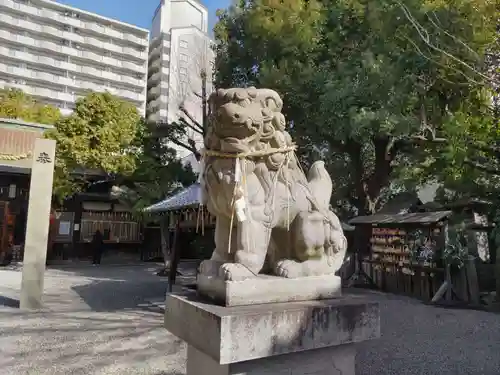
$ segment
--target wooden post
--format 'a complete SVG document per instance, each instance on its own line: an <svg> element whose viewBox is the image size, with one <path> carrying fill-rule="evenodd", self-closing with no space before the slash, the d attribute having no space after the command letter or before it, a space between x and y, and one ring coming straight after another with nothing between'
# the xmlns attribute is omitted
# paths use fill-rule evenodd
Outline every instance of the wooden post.
<svg viewBox="0 0 500 375"><path fill-rule="evenodd" d="M451 267L449 263L447 262L446 261L445 268L445 282L447 283L448 287L446 290L446 298L445 296L446 301L451 301L452 299L452 285L451 272Z"/></svg>
<svg viewBox="0 0 500 375"><path fill-rule="evenodd" d="M469 300L472 305L480 305L480 293L477 272L475 264L475 257L469 256L465 263L465 269L467 277L467 282L469 293Z"/></svg>
<svg viewBox="0 0 500 375"><path fill-rule="evenodd" d="M180 247L178 242L179 238L180 230L180 217L176 217L176 223L173 241L172 247L170 255L170 264L169 281L168 290L170 294L171 292L176 280L177 271L178 265L180 258Z"/></svg>

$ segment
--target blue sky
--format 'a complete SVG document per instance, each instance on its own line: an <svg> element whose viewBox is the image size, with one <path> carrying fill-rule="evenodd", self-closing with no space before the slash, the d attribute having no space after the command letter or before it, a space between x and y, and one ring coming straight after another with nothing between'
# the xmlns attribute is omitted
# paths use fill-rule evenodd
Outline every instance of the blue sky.
<svg viewBox="0 0 500 375"><path fill-rule="evenodd" d="M108 17L149 29L151 24L151 20L155 10L161 0L55 0L61 3L92 12ZM216 19L215 13L218 8L226 8L229 4L231 0L201 0L208 9L209 19L209 28L212 29Z"/></svg>

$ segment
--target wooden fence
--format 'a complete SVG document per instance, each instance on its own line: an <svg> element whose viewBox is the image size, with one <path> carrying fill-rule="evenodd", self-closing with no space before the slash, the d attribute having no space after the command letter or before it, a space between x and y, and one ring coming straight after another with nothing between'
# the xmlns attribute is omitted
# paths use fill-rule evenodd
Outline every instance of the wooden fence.
<svg viewBox="0 0 500 375"><path fill-rule="evenodd" d="M82 215L80 234L81 241L85 242L89 242L98 228L103 234L107 231L109 231L109 241L113 241L123 243L140 241L140 224L133 219L132 215L128 213L106 212L97 212L86 211Z"/></svg>
<svg viewBox="0 0 500 375"><path fill-rule="evenodd" d="M402 267L394 263L390 264L372 260L363 260L362 264L363 270L372 280L379 289L386 292L414 297L426 301L431 300L445 280L445 270L441 268L430 267L422 265L414 265Z"/></svg>
<svg viewBox="0 0 500 375"><path fill-rule="evenodd" d="M365 280L358 280L354 285L363 286L370 286L376 289L384 292L407 296L419 299L426 302L431 301L446 280L446 273L444 268L433 267L415 264L402 266L395 263L381 262L376 260L362 259L361 264L361 274L358 269L358 263L356 259L356 255L352 254L346 261L339 274L342 278L345 286L349 286L354 273L359 275L366 274L373 284L372 286ZM465 266L459 269L455 268L451 273L451 283L453 286L453 294L451 294L451 301L461 302L474 303L474 297L477 293L474 278L475 269L470 270Z"/></svg>

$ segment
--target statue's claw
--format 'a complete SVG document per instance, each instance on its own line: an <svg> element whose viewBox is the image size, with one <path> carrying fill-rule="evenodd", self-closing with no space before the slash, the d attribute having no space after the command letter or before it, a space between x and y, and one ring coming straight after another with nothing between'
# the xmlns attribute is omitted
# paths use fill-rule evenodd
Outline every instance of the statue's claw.
<svg viewBox="0 0 500 375"><path fill-rule="evenodd" d="M219 277L225 278L223 280L238 281L244 280L246 279L256 277L256 275L243 265L239 263L226 263L219 267Z"/></svg>
<svg viewBox="0 0 500 375"><path fill-rule="evenodd" d="M293 260L285 259L279 261L276 265L275 270L275 274L282 277L289 278L297 278L303 276L303 268L302 264Z"/></svg>
<svg viewBox="0 0 500 375"><path fill-rule="evenodd" d="M199 273L206 276L211 276L215 277L218 276L219 269L223 263L223 262L211 260L206 260L202 261L199 267Z"/></svg>

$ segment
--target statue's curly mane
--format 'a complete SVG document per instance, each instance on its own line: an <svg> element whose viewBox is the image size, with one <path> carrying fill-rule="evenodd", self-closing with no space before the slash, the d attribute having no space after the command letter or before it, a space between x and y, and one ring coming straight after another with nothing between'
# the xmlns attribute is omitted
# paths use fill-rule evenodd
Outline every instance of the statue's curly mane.
<svg viewBox="0 0 500 375"><path fill-rule="evenodd" d="M223 90L221 89L211 95L209 101L211 112L208 133L205 140L205 145L208 150L224 153L244 153L246 170L251 171L264 168L271 173L258 173L259 177L266 179L270 177L274 180L276 173L278 173L278 181L290 184L294 178L306 182L306 177L300 167L292 150L294 145L286 127L285 117L281 112L283 105L282 101L277 92L267 89L258 89L251 87Z"/></svg>

